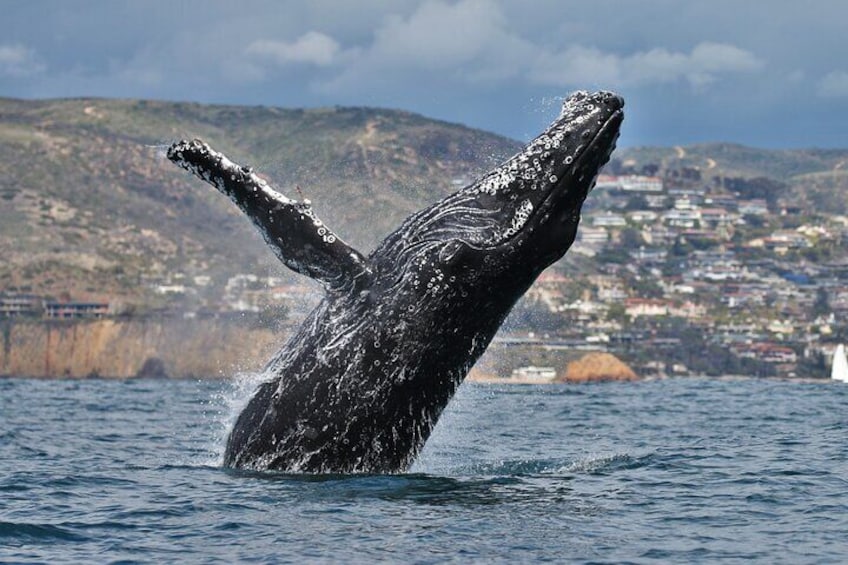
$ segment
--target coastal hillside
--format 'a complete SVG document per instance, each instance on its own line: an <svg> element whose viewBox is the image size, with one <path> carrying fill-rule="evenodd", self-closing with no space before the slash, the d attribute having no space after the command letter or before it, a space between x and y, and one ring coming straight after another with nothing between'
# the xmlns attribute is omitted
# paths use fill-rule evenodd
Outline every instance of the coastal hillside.
<svg viewBox="0 0 848 565"><path fill-rule="evenodd" d="M240 162L252 166L283 191L296 196L298 189L313 202L317 213L340 234L365 253L408 214L463 184L484 168L518 150L519 143L498 136L400 111L359 108L331 108L297 110L124 100L83 99L39 101L0 99L0 289L22 288L41 295L107 300L138 306L156 304L157 296L151 288L200 277L219 287L237 273L289 276L277 263L246 219L222 196L164 160L164 147L180 138L200 137Z"/></svg>
<svg viewBox="0 0 848 565"><path fill-rule="evenodd" d="M175 298L161 289L179 289L185 281L202 280L197 296L178 293L181 304L207 304L204 295L221 296L228 281L240 272L298 280L279 265L246 220L225 198L164 160L164 148L175 139L200 137L239 161L252 166L287 193L311 199L319 215L343 237L366 253L408 214L456 189L521 147L518 141L401 111L365 108L288 109L126 100L81 99L33 101L0 98L0 291L15 289L46 296L108 301L113 309L135 311L164 307ZM768 178L772 198L790 199L807 208L821 207L835 213L845 212L848 151L829 150L766 151L724 143L686 147L623 149L610 166L649 174L696 170L705 177ZM578 270L592 269L575 257L570 260Z"/></svg>
<svg viewBox="0 0 848 565"><path fill-rule="evenodd" d="M176 139L199 137L244 165L250 165L286 194L312 200L316 211L336 232L365 253L412 212L461 187L521 147L517 141L401 111L363 108L280 109L124 100L87 99L36 101L0 99L0 310L4 343L0 374L128 376L159 372L174 376L213 374L239 360L230 346L242 339L271 348L271 336L296 323L317 303L316 285L283 268L246 219L223 195L175 167L163 157L167 146ZM848 150L768 150L719 143L667 148L624 148L616 152L587 202L575 245L563 260L545 272L512 311L491 357L477 369L500 376L548 374L566 366L579 351L614 353L640 376L706 374L825 376L835 346L848 340L848 262L843 251L848 243ZM223 352L217 357L204 354L205 349Z"/></svg>
<svg viewBox="0 0 848 565"><path fill-rule="evenodd" d="M615 154L621 165L660 174L670 171L696 171L705 179L718 183L723 179L767 179L772 181L771 190L775 191L774 199L783 198L792 201L797 207L809 210L826 210L832 213L848 213L848 200L844 196L848 188L848 149L790 149L770 150L754 148L730 143L710 143L687 146L624 148Z"/></svg>

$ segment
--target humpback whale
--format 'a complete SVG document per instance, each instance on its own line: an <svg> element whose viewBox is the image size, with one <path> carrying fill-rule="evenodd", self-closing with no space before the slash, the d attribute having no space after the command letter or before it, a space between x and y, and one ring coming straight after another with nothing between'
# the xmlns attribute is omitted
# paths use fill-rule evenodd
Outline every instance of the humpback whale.
<svg viewBox="0 0 848 565"><path fill-rule="evenodd" d="M461 190L410 216L367 257L347 244L318 218L308 200L297 201L283 195L248 167L238 165L200 140L180 141L168 147L168 158L223 192L251 219L275 253L290 269L319 281L326 291L323 299L265 368L270 378L258 387L229 434L224 459L225 466L245 469L319 473L380 473L404 471L412 463L460 383L487 346L515 303L545 268L565 254L576 236L582 203L594 185L599 169L608 161L615 146L623 116L623 100L612 92L580 92L569 95L551 126L510 159Z"/></svg>

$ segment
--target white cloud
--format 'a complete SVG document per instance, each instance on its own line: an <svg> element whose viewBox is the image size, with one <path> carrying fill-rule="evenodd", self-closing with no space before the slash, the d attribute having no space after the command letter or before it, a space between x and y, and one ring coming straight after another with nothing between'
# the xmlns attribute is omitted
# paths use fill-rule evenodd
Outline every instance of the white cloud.
<svg viewBox="0 0 848 565"><path fill-rule="evenodd" d="M19 44L12 45L0 45L0 76L21 77L37 74L43 71L45 67L36 54L35 51Z"/></svg>
<svg viewBox="0 0 848 565"><path fill-rule="evenodd" d="M528 71L528 77L532 83L556 86L570 86L587 83L615 85L620 83L623 72L621 58L615 55L603 52L597 49L578 46L574 46L558 53L542 52Z"/></svg>
<svg viewBox="0 0 848 565"><path fill-rule="evenodd" d="M734 45L705 41L698 43L689 52L657 48L623 54L577 44L567 45L559 49L549 47L538 40L521 35L505 16L499 5L492 0L463 0L450 4L442 0L427 0L407 16L394 15L387 17L375 31L371 42L356 50L349 50L335 78L321 77L323 90L328 93L367 88L378 80L383 85L394 82L399 85L408 79L408 73L416 73L423 78L428 73L435 73L435 77L468 84L520 82L525 84L557 87L600 86L614 88L683 82L700 89L727 76L757 72L764 67L764 63L751 52Z"/></svg>
<svg viewBox="0 0 848 565"><path fill-rule="evenodd" d="M326 93L365 88L376 81L385 86L388 82L400 85L409 81L410 74L418 78L413 80L427 80L428 76L440 81L457 81L461 83L502 82L520 75L537 50L532 44L509 30L509 23L496 3L491 0L464 0L454 3L448 3L441 0L426 0L406 17L394 15L385 18L375 31L371 42L351 55L341 73L321 86Z"/></svg>
<svg viewBox="0 0 848 565"><path fill-rule="evenodd" d="M759 70L764 65L755 55L748 51L732 45L710 42L702 42L693 49L690 59L693 64L708 72L743 72Z"/></svg>
<svg viewBox="0 0 848 565"><path fill-rule="evenodd" d="M620 89L644 116L658 112L638 135L670 130L692 140L696 115L707 137L720 138L720 131L741 131L741 139L771 141L767 133L782 128L790 138L798 129L788 125L818 119L798 108L797 99L807 91L823 97L848 96L848 68L837 45L843 45L848 8L846 0L816 0L814 10L802 2L767 2L645 0L638 2L537 0L531 3L512 0L315 0L306 3L293 0L187 0L176 3L189 6L179 10L152 10L143 3L92 0L89 11L47 0L27 0L2 11L7 33L0 40L0 88L5 96L26 97L84 95L161 98L284 105L347 104L389 105L467 122L512 135L524 135L541 110L529 109L539 98L579 87ZM845 144L835 133L824 144ZM819 132L833 132L832 122L825 122ZM734 107L737 120L721 120ZM806 135L811 140L820 133L811 128ZM750 127L760 119L762 128Z"/></svg>
<svg viewBox="0 0 848 565"><path fill-rule="evenodd" d="M245 51L247 54L262 57L281 65L296 63L310 64L320 66L327 66L335 63L340 51L340 46L331 36L315 31L309 31L292 42L286 42L274 40L257 40L248 45Z"/></svg>
<svg viewBox="0 0 848 565"><path fill-rule="evenodd" d="M397 16L388 17L375 34L375 39L366 56L373 63L378 63L382 66L398 65L429 69L443 69L467 64L486 56L487 49L498 51L497 42L508 36L503 17L498 7L488 0L465 0L452 5L441 1L430 1L423 3L407 20Z"/></svg>
<svg viewBox="0 0 848 565"><path fill-rule="evenodd" d="M838 70L829 73L820 80L818 86L819 95L826 97L848 97L848 72L842 70Z"/></svg>
<svg viewBox="0 0 848 565"><path fill-rule="evenodd" d="M764 64L750 52L731 45L708 42L703 42L694 47L690 53L674 52L661 48L624 55L609 53L593 48L574 46L558 53L544 53L530 73L530 79L537 83L558 86L572 86L585 83L609 85L615 87L644 85L674 82L684 80L697 87L714 82L722 75L758 71Z"/></svg>

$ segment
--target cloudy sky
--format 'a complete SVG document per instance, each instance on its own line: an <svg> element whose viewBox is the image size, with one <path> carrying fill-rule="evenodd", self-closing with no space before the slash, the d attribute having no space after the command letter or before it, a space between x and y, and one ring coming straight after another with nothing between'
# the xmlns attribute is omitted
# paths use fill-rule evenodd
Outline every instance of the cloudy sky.
<svg viewBox="0 0 848 565"><path fill-rule="evenodd" d="M390 0L232 1L228 0L78 1L2 0L3 33L0 37L0 96L31 98L98 96L284 106L359 105L399 108L496 132L518 139L529 139L557 113L559 97L575 89L613 89L625 95L628 110L621 145L668 145L727 140L762 147L848 147L848 3L844 0L631 0Z"/></svg>

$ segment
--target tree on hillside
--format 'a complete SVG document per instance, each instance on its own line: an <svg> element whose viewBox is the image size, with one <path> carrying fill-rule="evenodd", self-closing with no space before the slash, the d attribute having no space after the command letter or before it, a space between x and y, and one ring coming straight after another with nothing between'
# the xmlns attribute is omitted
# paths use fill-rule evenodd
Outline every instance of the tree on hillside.
<svg viewBox="0 0 848 565"><path fill-rule="evenodd" d="M751 199L765 199L770 210L776 209L778 199L788 192L789 186L782 182L766 177L756 177L752 178L736 177L726 177L723 179L725 188L733 192L737 193L740 198L748 200Z"/></svg>
<svg viewBox="0 0 848 565"><path fill-rule="evenodd" d="M649 203L644 195L638 194L640 195L635 195L629 198L625 206L625 210L631 211L646 210L649 208Z"/></svg>
<svg viewBox="0 0 848 565"><path fill-rule="evenodd" d="M640 231L634 228L626 228L621 231L619 238L619 243L621 248L627 250L636 250L643 246L645 242L643 237Z"/></svg>

